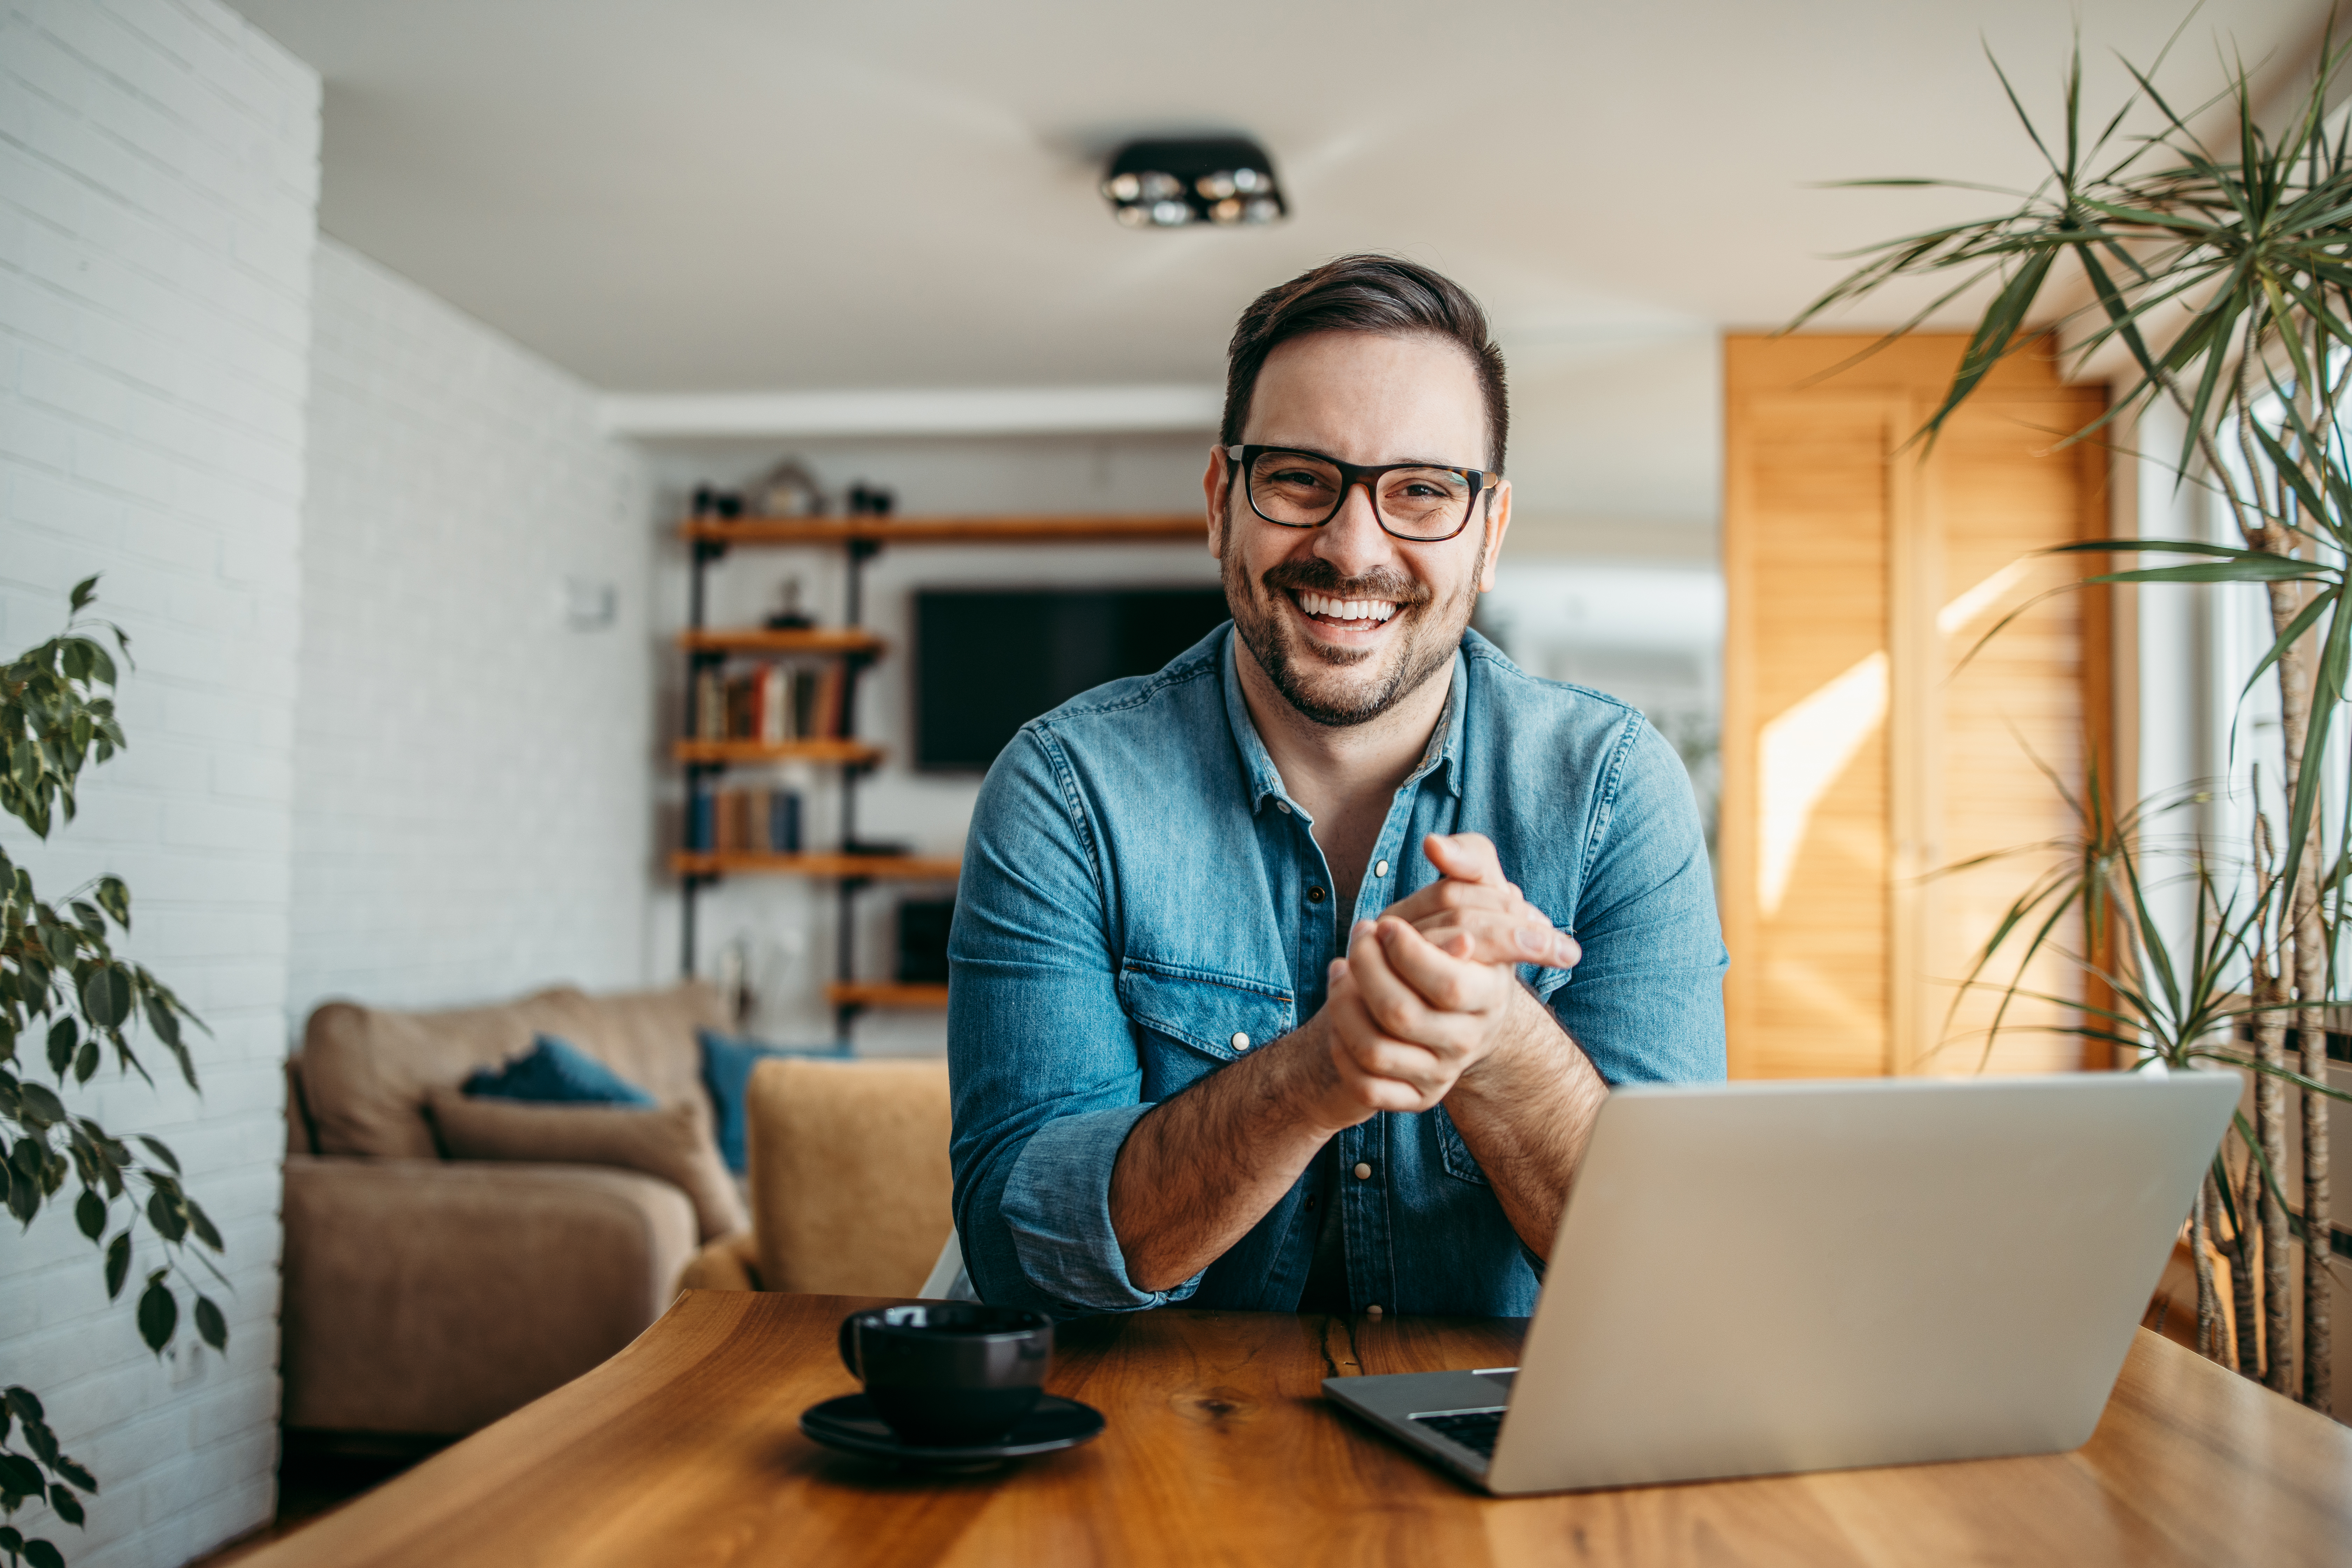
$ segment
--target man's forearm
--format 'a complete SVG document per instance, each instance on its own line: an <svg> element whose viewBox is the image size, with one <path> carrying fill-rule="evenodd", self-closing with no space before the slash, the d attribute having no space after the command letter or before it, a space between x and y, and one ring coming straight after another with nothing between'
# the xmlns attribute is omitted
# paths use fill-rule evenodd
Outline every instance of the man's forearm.
<svg viewBox="0 0 2352 1568"><path fill-rule="evenodd" d="M1521 988L1515 1006L1511 1041L1463 1076L1444 1102L1519 1237L1538 1257L1549 1258L1572 1183L1608 1088L1588 1058L1540 1001Z"/></svg>
<svg viewBox="0 0 2352 1568"><path fill-rule="evenodd" d="M1338 1127L1323 1125L1310 1088L1319 1055L1328 1054L1311 1023L1213 1074L1151 1110L1134 1123L1114 1164L1108 1193L1108 1209L1130 1281L1143 1290L1166 1290L1196 1275L1239 1241L1288 1191Z"/></svg>

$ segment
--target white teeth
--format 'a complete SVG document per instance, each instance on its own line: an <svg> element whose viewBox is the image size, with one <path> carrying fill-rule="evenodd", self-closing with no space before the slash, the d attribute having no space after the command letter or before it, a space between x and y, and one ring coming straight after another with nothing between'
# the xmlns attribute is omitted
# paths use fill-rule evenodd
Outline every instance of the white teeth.
<svg viewBox="0 0 2352 1568"><path fill-rule="evenodd" d="M1297 596L1300 606L1309 614L1342 620L1368 620L1380 623L1391 618L1397 607L1393 603L1379 600L1341 600L1302 591Z"/></svg>

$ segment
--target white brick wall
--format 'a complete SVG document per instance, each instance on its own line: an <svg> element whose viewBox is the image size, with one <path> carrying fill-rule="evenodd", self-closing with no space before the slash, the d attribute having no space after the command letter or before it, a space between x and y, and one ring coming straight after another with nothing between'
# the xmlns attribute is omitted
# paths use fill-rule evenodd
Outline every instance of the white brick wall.
<svg viewBox="0 0 2352 1568"><path fill-rule="evenodd" d="M103 571L100 607L131 633L137 663L121 699L131 749L91 778L81 819L35 847L13 825L0 833L52 894L104 869L123 875L134 892L132 955L157 970L208 1023L201 1102L158 1069L159 1090L102 1072L91 1109L111 1128L152 1131L173 1142L227 1241L229 1354L163 1366L140 1345L126 1300L106 1303L96 1253L54 1209L26 1235L0 1226L0 1379L37 1388L67 1444L100 1479L86 1531L40 1520L77 1565L173 1564L268 1518L274 1497L281 1054L285 1044L300 498L320 93L316 75L214 0L0 0L0 649L12 651L51 634L73 581Z"/></svg>
<svg viewBox="0 0 2352 1568"><path fill-rule="evenodd" d="M600 431L591 389L415 286L329 239L317 251L295 802L293 1021L330 994L400 1006L494 998L562 979L602 989L643 983L651 863L652 695L656 666L645 611L653 525L641 457ZM600 631L569 628L562 596L567 578L615 588L617 622Z"/></svg>

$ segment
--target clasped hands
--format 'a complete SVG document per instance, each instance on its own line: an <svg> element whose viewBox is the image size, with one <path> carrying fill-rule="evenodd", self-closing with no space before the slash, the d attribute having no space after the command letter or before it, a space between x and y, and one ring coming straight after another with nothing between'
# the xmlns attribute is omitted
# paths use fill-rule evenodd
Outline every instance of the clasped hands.
<svg viewBox="0 0 2352 1568"><path fill-rule="evenodd" d="M1326 1005L1309 1026L1321 1031L1323 1050L1305 1054L1314 1068L1315 1118L1335 1129L1360 1122L1378 1110L1421 1111L1439 1104L1468 1075L1525 1037L1548 1038L1528 1027L1541 1008L1516 979L1517 963L1570 969L1580 959L1580 948L1503 876L1495 847L1481 834L1426 837L1423 847L1442 878L1352 930L1348 957L1331 961Z"/></svg>

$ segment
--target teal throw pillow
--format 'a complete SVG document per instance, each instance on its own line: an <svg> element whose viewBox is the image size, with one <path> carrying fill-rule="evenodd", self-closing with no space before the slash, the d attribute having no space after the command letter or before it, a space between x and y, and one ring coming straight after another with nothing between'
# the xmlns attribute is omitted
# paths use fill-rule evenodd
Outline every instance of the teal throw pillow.
<svg viewBox="0 0 2352 1568"><path fill-rule="evenodd" d="M532 1049L495 1069L480 1068L465 1081L462 1091L467 1096L535 1102L609 1104L649 1108L658 1105L653 1094L620 1077L608 1067L560 1037L543 1034L536 1037Z"/></svg>
<svg viewBox="0 0 2352 1568"><path fill-rule="evenodd" d="M818 1058L848 1057L847 1047L782 1047L746 1038L733 1038L707 1028L698 1030L702 1047L704 1081L716 1110L716 1132L720 1153L729 1170L739 1174L748 1170L746 1105L749 1078L759 1062L772 1057Z"/></svg>

